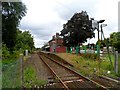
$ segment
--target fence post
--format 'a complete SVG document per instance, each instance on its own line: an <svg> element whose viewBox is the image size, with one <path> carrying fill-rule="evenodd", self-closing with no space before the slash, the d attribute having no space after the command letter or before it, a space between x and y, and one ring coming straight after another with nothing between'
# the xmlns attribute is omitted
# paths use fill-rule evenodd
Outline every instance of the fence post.
<svg viewBox="0 0 120 90"><path fill-rule="evenodd" d="M99 59L100 50L99 45L97 45L97 53Z"/></svg>
<svg viewBox="0 0 120 90"><path fill-rule="evenodd" d="M86 46L84 46L84 54L86 54Z"/></svg>
<svg viewBox="0 0 120 90"><path fill-rule="evenodd" d="M118 74L118 51L115 51L115 55L114 53L115 57L114 68L115 73Z"/></svg>
<svg viewBox="0 0 120 90"><path fill-rule="evenodd" d="M70 53L72 53L72 47L70 47Z"/></svg>
<svg viewBox="0 0 120 90"><path fill-rule="evenodd" d="M78 50L79 50L77 45L76 48L76 53L78 56Z"/></svg>

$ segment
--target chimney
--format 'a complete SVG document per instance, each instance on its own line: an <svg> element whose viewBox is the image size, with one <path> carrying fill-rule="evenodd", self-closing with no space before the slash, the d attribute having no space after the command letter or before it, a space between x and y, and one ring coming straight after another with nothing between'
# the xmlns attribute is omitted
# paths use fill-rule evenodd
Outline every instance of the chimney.
<svg viewBox="0 0 120 90"><path fill-rule="evenodd" d="M52 39L55 40L55 35L54 36L53 34Z"/></svg>
<svg viewBox="0 0 120 90"><path fill-rule="evenodd" d="M56 33L56 38L59 38L59 33Z"/></svg>

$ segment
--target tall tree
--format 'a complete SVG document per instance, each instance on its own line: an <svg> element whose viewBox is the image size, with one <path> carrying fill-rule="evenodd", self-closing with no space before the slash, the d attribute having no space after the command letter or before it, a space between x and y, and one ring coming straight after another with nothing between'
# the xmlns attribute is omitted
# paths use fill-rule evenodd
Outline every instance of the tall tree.
<svg viewBox="0 0 120 90"><path fill-rule="evenodd" d="M13 47L15 46L15 42L17 35L17 28L19 24L21 19L22 19L23 16L25 16L26 10L26 6L21 2L2 2L2 40L5 45L6 43L6 45L12 52Z"/></svg>
<svg viewBox="0 0 120 90"><path fill-rule="evenodd" d="M68 21L65 25L64 23L63 30L61 32L61 36L63 36L63 41L65 42L63 42L65 46L75 46L81 43L82 43L86 42L88 38L90 38L94 37L94 33L92 29L92 22L93 21L89 20L89 16L88 16L86 11L82 11L81 13L75 13L71 19L69 20Z"/></svg>
<svg viewBox="0 0 120 90"><path fill-rule="evenodd" d="M29 31L25 31L23 32L18 30L17 33L16 46L14 47L18 50L20 50L20 47L22 51L23 49L23 51L27 49L30 51L34 48L34 43L33 38Z"/></svg>

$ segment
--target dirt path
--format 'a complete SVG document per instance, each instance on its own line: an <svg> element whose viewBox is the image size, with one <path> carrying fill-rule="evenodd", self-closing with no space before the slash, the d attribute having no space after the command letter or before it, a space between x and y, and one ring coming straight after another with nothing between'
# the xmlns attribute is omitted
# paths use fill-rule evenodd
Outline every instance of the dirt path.
<svg viewBox="0 0 120 90"><path fill-rule="evenodd" d="M41 79L44 80L48 80L48 79L51 75L49 72L49 71L44 64L40 59L38 55L35 53L36 54L32 54L24 63L24 69L29 66L32 65L35 69L36 73L36 77L41 80Z"/></svg>

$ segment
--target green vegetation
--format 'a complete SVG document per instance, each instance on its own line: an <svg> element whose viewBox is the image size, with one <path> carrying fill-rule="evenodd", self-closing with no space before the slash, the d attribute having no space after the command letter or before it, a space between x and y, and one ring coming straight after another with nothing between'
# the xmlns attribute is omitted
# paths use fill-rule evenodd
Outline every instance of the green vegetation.
<svg viewBox="0 0 120 90"><path fill-rule="evenodd" d="M113 47L115 47L120 53L120 32L112 32L114 33L110 34L110 42Z"/></svg>
<svg viewBox="0 0 120 90"><path fill-rule="evenodd" d="M17 35L17 29L19 25L20 21L22 18L23 17L25 16L26 12L26 6L21 2L16 2L18 3L14 2L3 2L2 5L2 41L5 45L6 43L7 48L12 52L14 48Z"/></svg>
<svg viewBox="0 0 120 90"><path fill-rule="evenodd" d="M21 82L20 67L20 60L16 60L10 59L9 60L5 60L1 63L3 63L2 66L2 88L20 88L21 86Z"/></svg>
<svg viewBox="0 0 120 90"><path fill-rule="evenodd" d="M19 61L20 53L17 51L13 51L11 54L10 52L6 46L7 45L3 44L2 51L2 60L0 64L2 65L2 88L17 88L21 87L21 81L20 76L21 78L20 71L20 59Z"/></svg>
<svg viewBox="0 0 120 90"><path fill-rule="evenodd" d="M18 29L19 23L20 25L20 20L25 16L26 12L26 6L21 2L3 2L2 5L2 42L1 47L2 45L2 52L1 50L2 56L2 62L0 62L0 63L2 66L2 87L5 88L17 88L21 87L21 74L20 59L20 55L22 52L23 54L26 49L30 52L29 53L34 49L34 43L33 38L29 31L25 31L23 32Z"/></svg>
<svg viewBox="0 0 120 90"><path fill-rule="evenodd" d="M98 60L96 59L98 59L97 54L94 54L89 53L85 54L80 55L86 59Z"/></svg>
<svg viewBox="0 0 120 90"><path fill-rule="evenodd" d="M17 37L16 41L15 50L17 50L23 53L25 53L23 52L27 49L29 52L33 52L32 51L34 48L34 43L33 38L29 31L25 31L23 32L19 30L17 30Z"/></svg>
<svg viewBox="0 0 120 90"><path fill-rule="evenodd" d="M69 63L73 64L74 68L78 69L81 74L82 72L82 74L87 76L95 74L100 75L104 75L113 76L115 77L119 75L120 74L116 75L114 72L114 70L110 63L107 53L104 57L104 60L97 61L99 60L97 59L93 59L92 55L90 54L79 56L74 54L66 53L60 53L56 55L61 56L59 57L63 58L69 62ZM112 54L110 55L113 63L114 63L114 57ZM108 71L111 71L111 73L108 73ZM96 55L95 56L96 58Z"/></svg>
<svg viewBox="0 0 120 90"><path fill-rule="evenodd" d="M18 53L23 53L27 48L30 53L34 48L34 45L33 38L29 31L25 31L23 32L18 29L19 23L20 25L20 19L21 21L22 17L24 17L26 13L26 6L21 2L3 2L2 5L2 58L3 60L6 59L13 57L15 58L14 55L17 54L18 56ZM11 56L12 55L14 56Z"/></svg>
<svg viewBox="0 0 120 90"><path fill-rule="evenodd" d="M10 51L9 53L7 46L6 48L6 44L2 44L2 59L6 59L10 57Z"/></svg>
<svg viewBox="0 0 120 90"><path fill-rule="evenodd" d="M92 29L92 21L90 20L88 15L86 11L82 11L79 13L75 13L70 20L69 19L67 23L63 25L63 30L61 32L61 36L63 36L63 42L64 40L63 44L68 47L74 46L74 47L80 44L81 43L82 43L86 42L88 38L92 38L94 37L94 33Z"/></svg>
<svg viewBox="0 0 120 90"><path fill-rule="evenodd" d="M36 85L36 86L40 86L46 84L48 82L44 80L40 80L36 78L36 74L35 69L31 66L27 67L24 71L24 87L29 88L30 88Z"/></svg>
<svg viewBox="0 0 120 90"><path fill-rule="evenodd" d="M120 77L120 55L119 53L118 62L118 67L119 71L117 76Z"/></svg>

